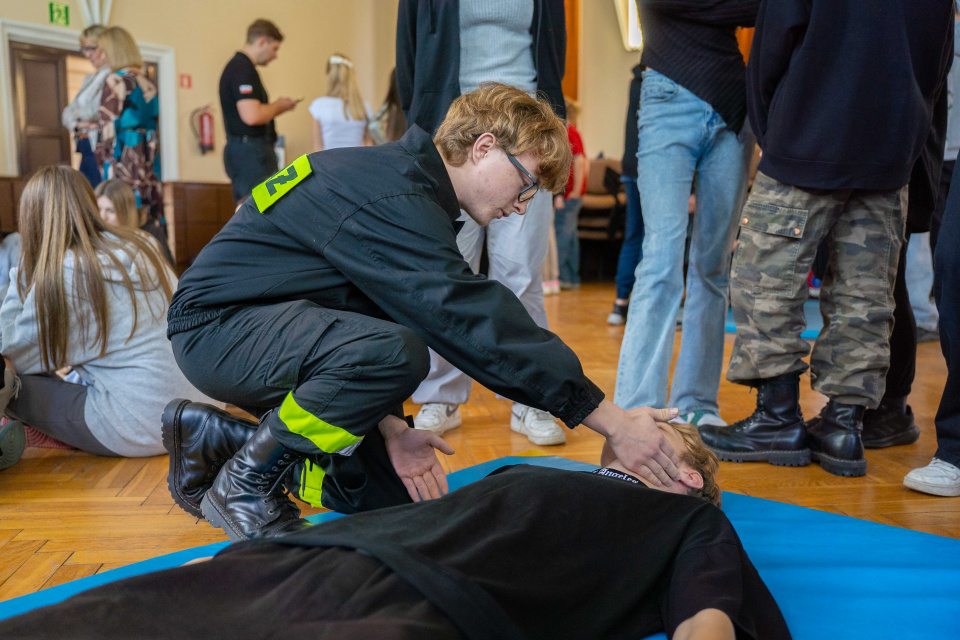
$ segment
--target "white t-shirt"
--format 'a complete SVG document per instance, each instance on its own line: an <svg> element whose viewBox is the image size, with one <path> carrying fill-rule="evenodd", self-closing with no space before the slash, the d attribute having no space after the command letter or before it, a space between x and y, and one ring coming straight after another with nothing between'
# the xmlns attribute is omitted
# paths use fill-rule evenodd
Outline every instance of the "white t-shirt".
<svg viewBox="0 0 960 640"><path fill-rule="evenodd" d="M372 116L370 105L364 102L364 107L367 114L367 120L348 120L344 115L343 101L339 98L327 96L318 98L311 103L309 110L314 119L320 123L323 136L323 149L362 146L364 133L368 121Z"/></svg>

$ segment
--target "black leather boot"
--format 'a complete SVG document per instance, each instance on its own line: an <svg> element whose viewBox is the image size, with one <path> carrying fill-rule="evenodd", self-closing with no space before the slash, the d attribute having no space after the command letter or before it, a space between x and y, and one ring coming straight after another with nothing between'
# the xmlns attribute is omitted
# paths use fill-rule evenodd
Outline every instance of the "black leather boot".
<svg viewBox="0 0 960 640"><path fill-rule="evenodd" d="M920 437L920 431L915 424L914 417L911 407L907 404L905 412L885 406L883 401L877 409L866 409L863 415L862 441L864 448L875 449L915 443Z"/></svg>
<svg viewBox="0 0 960 640"><path fill-rule="evenodd" d="M867 466L861 434L865 407L857 405L843 404L830 400L819 416L806 423L806 430L813 460L820 462L822 468L832 474L840 476L853 477L865 475Z"/></svg>
<svg viewBox="0 0 960 640"><path fill-rule="evenodd" d="M234 416L216 407L183 399L175 399L166 405L162 418L162 435L164 447L170 453L169 464L168 485L175 502L189 513L197 517L202 517L200 503L203 496L210 487L222 467L247 441L257 431L258 423Z"/></svg>
<svg viewBox="0 0 960 640"><path fill-rule="evenodd" d="M303 456L287 449L273 438L267 425L262 422L254 435L222 468L212 486L205 494L201 502L202 515L213 525L222 528L234 542L248 539L268 537L302 529L311 525L300 517L300 511L286 495L283 485L284 476Z"/></svg>
<svg viewBox="0 0 960 640"><path fill-rule="evenodd" d="M698 429L705 444L723 461L741 462L754 461L765 461L778 466L804 466L810 463L811 453L807 446L803 420L799 404L799 371L766 379L757 379L751 386L757 387L757 407L752 415L729 426L703 426Z"/></svg>

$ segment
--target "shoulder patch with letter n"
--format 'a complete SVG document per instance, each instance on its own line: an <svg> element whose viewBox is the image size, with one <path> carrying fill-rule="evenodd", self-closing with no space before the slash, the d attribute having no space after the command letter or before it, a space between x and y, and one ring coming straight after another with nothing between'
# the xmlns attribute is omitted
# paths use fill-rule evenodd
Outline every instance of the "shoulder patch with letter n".
<svg viewBox="0 0 960 640"><path fill-rule="evenodd" d="M313 171L307 156L303 155L287 167L257 186L252 191L252 196L259 211L263 213Z"/></svg>

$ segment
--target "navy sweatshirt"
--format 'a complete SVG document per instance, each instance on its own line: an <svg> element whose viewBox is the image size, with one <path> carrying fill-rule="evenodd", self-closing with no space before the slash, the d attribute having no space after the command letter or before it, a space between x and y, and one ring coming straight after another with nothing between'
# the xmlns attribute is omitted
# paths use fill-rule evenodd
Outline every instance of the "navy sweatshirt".
<svg viewBox="0 0 960 640"><path fill-rule="evenodd" d="M764 154L758 170L783 183L806 188L839 189L893 189L905 186L930 134L935 102L944 88L953 52L953 1L945 0L764 0L760 8L748 68L748 108L750 120Z"/></svg>

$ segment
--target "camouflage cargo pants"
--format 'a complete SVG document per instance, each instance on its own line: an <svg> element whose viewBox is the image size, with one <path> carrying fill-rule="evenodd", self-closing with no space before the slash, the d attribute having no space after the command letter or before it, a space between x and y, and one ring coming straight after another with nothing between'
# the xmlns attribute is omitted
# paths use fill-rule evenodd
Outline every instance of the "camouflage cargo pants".
<svg viewBox="0 0 960 640"><path fill-rule="evenodd" d="M829 265L821 286L820 309L825 325L814 345L810 366L813 388L838 402L876 408L883 394L889 361L889 339L893 324L893 290L901 245L904 239L906 211L906 188L882 191L852 190L806 190L786 185L759 172L741 216L739 241L731 271L731 299L738 331L726 379L748 385L750 381L808 369L803 359L811 352L808 343L799 336L805 328L803 305L808 296L807 275L822 239L828 239Z"/></svg>

